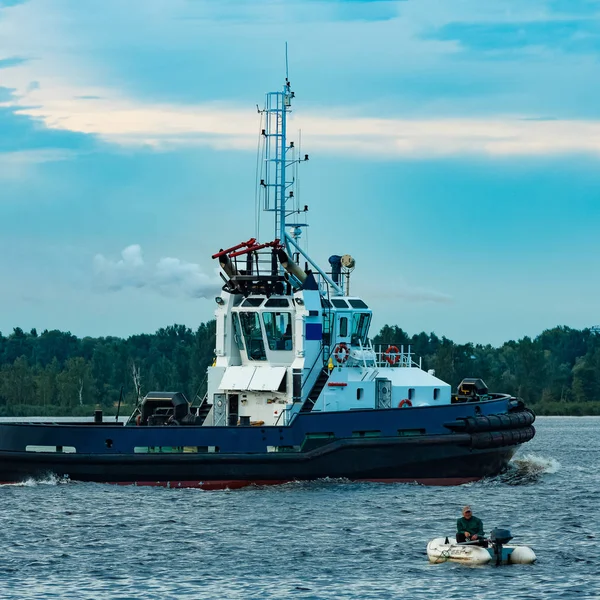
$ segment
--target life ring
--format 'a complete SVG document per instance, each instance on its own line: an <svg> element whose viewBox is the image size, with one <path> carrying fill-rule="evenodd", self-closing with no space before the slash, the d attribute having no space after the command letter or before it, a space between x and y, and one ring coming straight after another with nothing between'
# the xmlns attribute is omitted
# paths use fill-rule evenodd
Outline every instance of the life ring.
<svg viewBox="0 0 600 600"><path fill-rule="evenodd" d="M384 353L384 358L390 365L394 365L398 362L400 357L400 353L399 349L395 346L389 346Z"/></svg>
<svg viewBox="0 0 600 600"><path fill-rule="evenodd" d="M136 426L140 426L141 424L141 416L142 415L138 414L135 420Z"/></svg>
<svg viewBox="0 0 600 600"><path fill-rule="evenodd" d="M336 346L334 350L333 355L335 359L338 364L343 364L348 360L350 353L348 346L344 343L341 343Z"/></svg>
<svg viewBox="0 0 600 600"><path fill-rule="evenodd" d="M398 405L398 408L402 408L406 406L408 407L412 407L412 403L410 399L406 398L400 401Z"/></svg>

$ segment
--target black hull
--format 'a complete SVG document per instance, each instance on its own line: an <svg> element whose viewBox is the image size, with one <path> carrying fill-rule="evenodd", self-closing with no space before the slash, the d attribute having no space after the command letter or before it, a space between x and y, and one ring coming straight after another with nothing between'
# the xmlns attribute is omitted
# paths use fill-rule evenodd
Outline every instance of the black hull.
<svg viewBox="0 0 600 600"><path fill-rule="evenodd" d="M354 480L413 482L436 485L454 485L496 475L505 468L519 445L477 449L471 446L469 436L454 434L417 439L339 440L306 453L226 454L163 454L121 455L51 454L24 452L0 452L0 482L10 483L51 476L77 481L124 484L167 485L174 487L239 487L250 483L273 484L296 480L311 480L323 478L342 478Z"/></svg>

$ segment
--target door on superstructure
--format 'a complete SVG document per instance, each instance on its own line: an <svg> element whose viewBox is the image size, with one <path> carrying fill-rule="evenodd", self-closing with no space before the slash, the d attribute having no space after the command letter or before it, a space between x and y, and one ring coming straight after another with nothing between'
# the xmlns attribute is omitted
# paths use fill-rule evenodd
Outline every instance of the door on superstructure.
<svg viewBox="0 0 600 600"><path fill-rule="evenodd" d="M337 344L344 343L350 346L351 338L351 319L352 313L338 312L336 315L336 329L334 333L334 338Z"/></svg>
<svg viewBox="0 0 600 600"><path fill-rule="evenodd" d="M238 394L228 394L228 426L237 426L238 421L239 409L239 398Z"/></svg>
<svg viewBox="0 0 600 600"><path fill-rule="evenodd" d="M378 378L374 381L376 381L376 408L391 408L391 403L392 393L391 395L392 385L390 379Z"/></svg>
<svg viewBox="0 0 600 600"><path fill-rule="evenodd" d="M226 426L226 403L227 401L226 394L213 394L213 426Z"/></svg>

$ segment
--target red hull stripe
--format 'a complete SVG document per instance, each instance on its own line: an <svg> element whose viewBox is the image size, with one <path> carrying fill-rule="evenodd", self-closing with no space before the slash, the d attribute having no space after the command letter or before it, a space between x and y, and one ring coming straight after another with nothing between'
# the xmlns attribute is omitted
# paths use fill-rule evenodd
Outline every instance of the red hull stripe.
<svg viewBox="0 0 600 600"><path fill-rule="evenodd" d="M107 482L103 482L108 484L115 485L149 486L171 488L196 488L206 490L237 489L252 485L260 486L275 485L279 485L289 483L294 480L215 480L207 481L185 480L183 481L149 481ZM451 477L448 478L363 478L350 481L382 483L403 483L439 486L452 486L459 485L476 481L483 477ZM0 485L11 485L21 483L19 482L0 482Z"/></svg>
<svg viewBox="0 0 600 600"><path fill-rule="evenodd" d="M279 485L291 482L295 480L217 480L207 481L187 480L185 481L155 481L103 482L112 485L130 485L142 487L150 486L154 487L177 488L194 488L208 490L237 489L253 485L258 486ZM394 483L415 484L438 486L455 486L480 480L483 477L452 477L448 478L363 478L349 481L380 483ZM0 485L17 485L22 482L0 482Z"/></svg>

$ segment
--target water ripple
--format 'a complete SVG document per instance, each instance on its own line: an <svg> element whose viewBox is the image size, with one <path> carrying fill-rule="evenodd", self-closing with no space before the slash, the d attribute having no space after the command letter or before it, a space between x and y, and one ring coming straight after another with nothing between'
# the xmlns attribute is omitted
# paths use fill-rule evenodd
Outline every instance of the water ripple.
<svg viewBox="0 0 600 600"><path fill-rule="evenodd" d="M537 419L537 436L499 477L451 488L349 482L344 480L292 483L274 487L253 486L235 491L204 492L200 490L110 486L50 479L0 488L2 507L0 586L3 599L117 600L158 599L344 599L427 598L462 599L475 589L477 598L563 599L599 597L597 541L600 519L597 508L600 455L600 419ZM472 504L488 530L495 526L510 527L517 543L531 544L539 558L536 564L500 568L428 563L425 548L428 539L452 533L462 504ZM584 434L586 452L580 451Z"/></svg>

